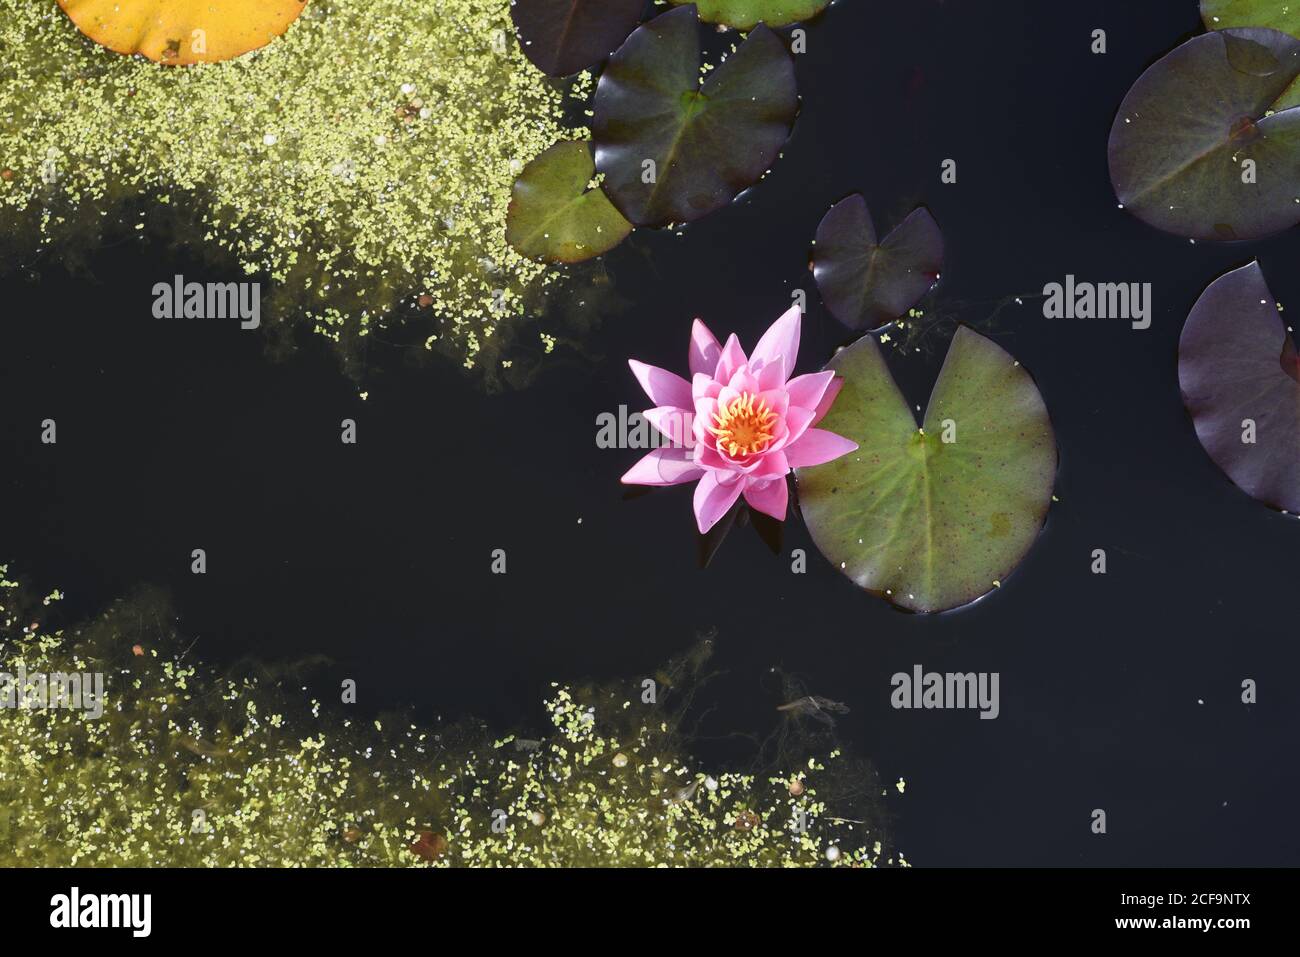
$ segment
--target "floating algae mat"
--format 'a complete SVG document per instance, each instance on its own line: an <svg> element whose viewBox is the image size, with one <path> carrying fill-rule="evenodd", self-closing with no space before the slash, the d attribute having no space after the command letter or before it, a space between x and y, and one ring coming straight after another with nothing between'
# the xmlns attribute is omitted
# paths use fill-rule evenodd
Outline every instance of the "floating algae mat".
<svg viewBox="0 0 1300 957"><path fill-rule="evenodd" d="M175 67L117 54L85 38L53 0L0 0L0 225L19 248L85 241L117 229L142 230L155 220L193 225L196 242L273 285L272 298L336 341L364 335L405 302L437 319L430 342L474 365L490 348L493 335L520 317L557 273L514 252L505 242L505 217L513 181L524 164L559 139L586 132L565 127L564 117L589 86L582 78L568 84L543 77L521 54L510 23L508 0L451 0L415 5L394 0L313 0L282 36L261 49L227 62Z"/></svg>
<svg viewBox="0 0 1300 957"><path fill-rule="evenodd" d="M477 721L427 727L395 716L354 720L306 696L295 672L222 674L196 661L192 647L165 624L174 618L160 592L145 589L90 622L57 628L59 592L39 600L0 566L0 674L0 695L8 721L0 750L0 866L530 866L781 865L908 866L885 832L885 789L869 766L812 735L757 767L732 772L702 766L690 756L686 718L707 680L708 639L664 667L661 676L671 689L657 706L641 704L639 682L585 688L554 685L544 704L547 728L536 738L494 737ZM74 677L86 708L44 706L69 692Z"/></svg>

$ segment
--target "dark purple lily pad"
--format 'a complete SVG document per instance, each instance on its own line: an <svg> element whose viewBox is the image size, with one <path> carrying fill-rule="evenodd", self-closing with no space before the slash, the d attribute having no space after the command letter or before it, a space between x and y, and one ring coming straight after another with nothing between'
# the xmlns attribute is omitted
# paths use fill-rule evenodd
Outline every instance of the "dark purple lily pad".
<svg viewBox="0 0 1300 957"><path fill-rule="evenodd" d="M1293 513L1300 513L1300 371L1295 344L1283 321L1257 262L1221 276L1207 288L1189 314L1179 344L1179 378L1184 400L1201 443L1215 463L1243 490L1258 500Z"/></svg>
<svg viewBox="0 0 1300 957"><path fill-rule="evenodd" d="M839 321L852 329L872 329L902 316L936 285L942 267L944 246L939 227L926 208L917 208L879 243L865 199L856 193L833 206L818 226L813 254L813 274L827 308Z"/></svg>
<svg viewBox="0 0 1300 957"><path fill-rule="evenodd" d="M524 54L544 73L554 76L567 76L595 66L616 50L637 24L645 5L644 0L512 0L511 14Z"/></svg>
<svg viewBox="0 0 1300 957"><path fill-rule="evenodd" d="M1111 131L1109 145L1110 174L1120 203L1143 221L1173 234L1205 240L1245 240L1263 237L1300 223L1300 109L1279 110L1280 100L1300 74L1300 39L1267 28L1244 28L1213 32L1191 39L1149 68L1125 97Z"/></svg>
<svg viewBox="0 0 1300 957"><path fill-rule="evenodd" d="M763 25L757 26L740 47L701 82L698 19L693 5L668 11L634 31L604 69L595 94L593 132L597 169L605 175L604 189L624 216L638 226L661 226L692 221L724 205L763 176L788 138L798 107L793 61L781 40Z"/></svg>

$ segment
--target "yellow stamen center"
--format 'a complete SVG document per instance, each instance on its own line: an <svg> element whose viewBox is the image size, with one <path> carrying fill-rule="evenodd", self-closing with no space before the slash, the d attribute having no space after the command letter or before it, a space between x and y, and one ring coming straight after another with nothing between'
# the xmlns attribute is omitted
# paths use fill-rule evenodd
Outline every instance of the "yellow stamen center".
<svg viewBox="0 0 1300 957"><path fill-rule="evenodd" d="M727 406L719 406L713 416L715 424L709 429L717 438L719 448L724 448L733 456L747 456L762 451L773 438L777 415L767 406L766 402L749 393L745 393L736 398Z"/></svg>

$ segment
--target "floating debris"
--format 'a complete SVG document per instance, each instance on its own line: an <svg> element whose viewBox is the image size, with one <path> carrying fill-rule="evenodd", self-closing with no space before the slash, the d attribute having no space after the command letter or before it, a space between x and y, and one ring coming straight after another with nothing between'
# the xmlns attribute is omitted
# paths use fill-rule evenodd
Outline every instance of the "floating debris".
<svg viewBox="0 0 1300 957"><path fill-rule="evenodd" d="M410 849L413 854L427 861L435 861L445 855L449 847L449 842L443 834L436 832L424 831L419 836L417 840L411 844Z"/></svg>
<svg viewBox="0 0 1300 957"><path fill-rule="evenodd" d="M817 695L808 695L777 707L778 711L789 712L795 715L811 717L824 724L834 726L835 722L832 714L849 714L849 708L842 703Z"/></svg>

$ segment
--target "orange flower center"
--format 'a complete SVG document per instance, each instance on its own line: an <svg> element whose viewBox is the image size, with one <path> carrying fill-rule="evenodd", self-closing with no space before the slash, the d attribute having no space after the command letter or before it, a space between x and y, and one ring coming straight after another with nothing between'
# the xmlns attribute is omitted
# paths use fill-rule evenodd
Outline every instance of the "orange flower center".
<svg viewBox="0 0 1300 957"><path fill-rule="evenodd" d="M719 406L713 417L715 423L709 429L717 438L719 446L726 449L733 456L745 456L761 452L773 438L777 415L767 406L766 402L749 393L745 393L736 398L727 406Z"/></svg>

